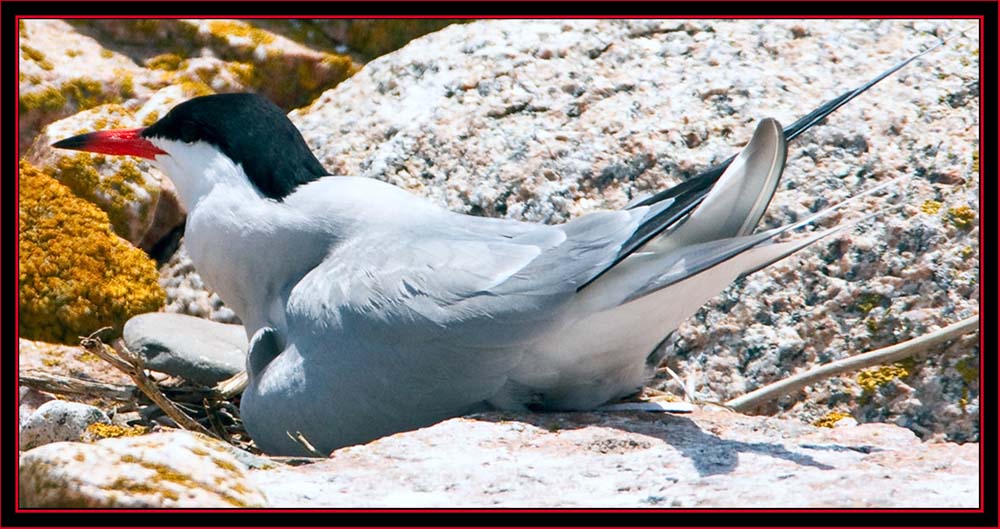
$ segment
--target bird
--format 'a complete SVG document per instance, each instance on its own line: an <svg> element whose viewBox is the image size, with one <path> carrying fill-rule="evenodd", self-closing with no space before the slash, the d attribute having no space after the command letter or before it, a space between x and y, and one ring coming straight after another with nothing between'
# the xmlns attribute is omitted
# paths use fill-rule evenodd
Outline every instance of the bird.
<svg viewBox="0 0 1000 529"><path fill-rule="evenodd" d="M329 174L283 111L264 97L250 93L211 94L183 101L151 125L137 129L88 132L55 142L54 148L147 158L172 181L188 214L183 240L196 269L245 324L249 341L240 415L247 432L261 451L275 455L311 455L434 424L445 419L487 409L530 411L588 410L636 393L648 381L661 358L657 346L681 323L734 281L848 227L847 223L788 240L784 237L889 184L880 185L790 225L755 232L778 186L790 141L877 83L930 51L932 47L899 63L859 87L821 105L785 129L771 118L762 119L740 153L688 180L616 210L596 211L556 225L468 215L444 209L393 185L375 179Z"/></svg>

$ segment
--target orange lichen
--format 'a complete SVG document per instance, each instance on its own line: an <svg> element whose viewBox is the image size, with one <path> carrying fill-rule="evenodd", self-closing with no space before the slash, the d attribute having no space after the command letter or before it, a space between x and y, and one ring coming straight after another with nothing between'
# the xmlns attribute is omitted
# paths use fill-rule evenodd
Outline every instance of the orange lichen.
<svg viewBox="0 0 1000 529"><path fill-rule="evenodd" d="M64 185L22 160L19 169L19 334L24 338L62 343L77 343L81 337L109 325L117 334L130 316L157 310L165 301L164 291L159 285L155 263L147 256L113 233L106 214L95 206L77 197Z"/></svg>

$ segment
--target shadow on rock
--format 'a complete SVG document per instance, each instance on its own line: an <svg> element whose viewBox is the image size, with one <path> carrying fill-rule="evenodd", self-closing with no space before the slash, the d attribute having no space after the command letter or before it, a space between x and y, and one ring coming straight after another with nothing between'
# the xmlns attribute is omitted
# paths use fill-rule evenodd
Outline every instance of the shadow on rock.
<svg viewBox="0 0 1000 529"><path fill-rule="evenodd" d="M779 442L748 442L725 439L714 433L707 432L693 420L685 416L666 413L628 412L600 413L593 412L575 413L546 413L518 414L498 412L471 415L469 418L492 422L515 421L527 423L552 432L597 427L612 428L628 433L657 438L674 448L691 461L701 477L731 473L738 466L738 454L749 452L787 460L799 465L813 467L823 470L831 470L835 467L818 462L808 454L794 452ZM734 434L744 429L757 429L741 420L733 422L732 429ZM716 430L720 433L729 428L721 424ZM777 438L783 433L775 431Z"/></svg>

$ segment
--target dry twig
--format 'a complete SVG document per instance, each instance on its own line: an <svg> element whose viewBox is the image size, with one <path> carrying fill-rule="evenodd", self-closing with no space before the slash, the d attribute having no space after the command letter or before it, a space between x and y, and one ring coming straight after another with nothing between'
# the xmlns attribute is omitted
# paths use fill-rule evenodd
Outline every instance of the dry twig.
<svg viewBox="0 0 1000 529"><path fill-rule="evenodd" d="M183 429L195 431L218 439L217 435L204 427L181 410L172 402L164 396L157 385L145 374L142 359L123 346L112 355L109 348L96 336L107 328L96 331L88 337L81 337L81 347L104 360L130 377L136 385L136 387L148 397L172 420Z"/></svg>
<svg viewBox="0 0 1000 529"><path fill-rule="evenodd" d="M37 370L26 370L19 373L19 384L37 390L55 394L80 396L126 402L132 401L138 397L138 389L134 386L105 383L82 378L53 374Z"/></svg>
<svg viewBox="0 0 1000 529"><path fill-rule="evenodd" d="M898 361L916 354L926 349L978 329L979 316L976 315L936 331L905 342L866 353L857 355L821 366L768 385L725 403L725 406L736 411L745 411L797 390L812 383L844 373L858 370L877 365Z"/></svg>

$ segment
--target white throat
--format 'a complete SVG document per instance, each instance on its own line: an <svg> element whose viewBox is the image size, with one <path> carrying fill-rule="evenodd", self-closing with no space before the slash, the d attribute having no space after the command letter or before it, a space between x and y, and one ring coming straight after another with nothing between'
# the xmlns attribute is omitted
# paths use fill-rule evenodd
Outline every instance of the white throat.
<svg viewBox="0 0 1000 529"><path fill-rule="evenodd" d="M248 199L264 198L250 181L243 169L215 147L205 142L187 143L155 137L149 140L160 149L169 153L156 156L154 163L174 183L183 206L191 214L198 203L218 186L225 187L227 192L243 195Z"/></svg>

